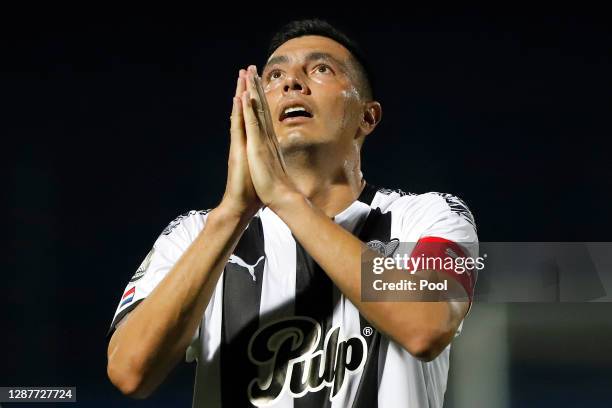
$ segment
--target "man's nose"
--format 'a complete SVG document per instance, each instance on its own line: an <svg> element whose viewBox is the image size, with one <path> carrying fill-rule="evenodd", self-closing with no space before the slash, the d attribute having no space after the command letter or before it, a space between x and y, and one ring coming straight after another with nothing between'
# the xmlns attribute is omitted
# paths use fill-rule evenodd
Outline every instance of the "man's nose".
<svg viewBox="0 0 612 408"><path fill-rule="evenodd" d="M305 81L297 75L287 75L283 89L284 93L288 93L292 91L297 91L303 93L308 94L310 91L307 86Z"/></svg>

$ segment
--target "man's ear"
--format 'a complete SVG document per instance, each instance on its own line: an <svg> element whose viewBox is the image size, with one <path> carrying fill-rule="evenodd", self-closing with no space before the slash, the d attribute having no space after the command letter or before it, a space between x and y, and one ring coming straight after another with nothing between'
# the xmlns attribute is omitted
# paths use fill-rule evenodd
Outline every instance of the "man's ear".
<svg viewBox="0 0 612 408"><path fill-rule="evenodd" d="M360 128L362 131L363 136L366 136L372 132L381 120L382 116L382 108L380 103L375 101L365 102L364 108L362 114L362 119L360 124Z"/></svg>

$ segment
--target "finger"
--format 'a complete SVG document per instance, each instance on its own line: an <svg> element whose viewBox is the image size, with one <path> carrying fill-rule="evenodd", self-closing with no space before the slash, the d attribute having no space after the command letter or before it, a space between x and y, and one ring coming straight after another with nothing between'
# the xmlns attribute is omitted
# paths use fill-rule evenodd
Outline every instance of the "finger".
<svg viewBox="0 0 612 408"><path fill-rule="evenodd" d="M262 109L262 117L263 115L262 127L266 130L265 135L268 139L268 141L272 146L273 151L274 151L283 170L285 170L284 161L282 158L282 155L280 151L280 147L276 138L271 115L267 100L265 96L265 92L261 83L261 79L258 75L253 78L253 85L256 89L260 97L260 101Z"/></svg>
<svg viewBox="0 0 612 408"><path fill-rule="evenodd" d="M273 139L274 131L265 94L260 83L260 79L257 74L256 66L250 66L248 76L248 87L250 92L254 97L256 105L255 111L260 124L260 129L262 129L262 137L269 139Z"/></svg>
<svg viewBox="0 0 612 408"><path fill-rule="evenodd" d="M265 130L264 122L265 124L265 118L261 95L260 95L255 82L256 75L256 71L254 66L250 66L246 81L247 85L247 89L251 96L251 100L254 107L255 112L263 127Z"/></svg>
<svg viewBox="0 0 612 408"><path fill-rule="evenodd" d="M245 78L246 76L246 70L242 69L239 72L238 80L237 82L236 97L241 98L242 93L243 93L246 88Z"/></svg>
<svg viewBox="0 0 612 408"><path fill-rule="evenodd" d="M231 119L231 131L238 131L243 130L242 122L242 110L240 104L240 98L246 86L244 78L246 71L241 69L238 76L236 87L235 95L233 101Z"/></svg>
<svg viewBox="0 0 612 408"><path fill-rule="evenodd" d="M234 97L233 100L230 131L231 139L231 143L237 145L242 145L244 142L245 131L244 130L243 110L241 105L241 101L239 97Z"/></svg>
<svg viewBox="0 0 612 408"><path fill-rule="evenodd" d="M245 78L247 70L241 69L238 77L236 91L236 95L233 99L233 104L231 126L230 130L232 145L237 146L245 146L245 141L246 135L244 123L244 117L241 99L241 97L246 87Z"/></svg>
<svg viewBox="0 0 612 408"><path fill-rule="evenodd" d="M265 125L265 118L264 111L262 108L261 101L257 92L257 89L255 85L255 80L253 74L253 66L249 67L249 71L246 75L246 84L247 90L249 97L248 101L249 103L249 108L254 115L258 123L257 124L260 130L257 136L260 137L266 137L267 131ZM246 119L246 113L242 113L245 115Z"/></svg>
<svg viewBox="0 0 612 408"><path fill-rule="evenodd" d="M253 88L256 92L257 98L260 103L260 108L264 110L265 99L265 95L263 91L259 85L258 86L259 78L256 66L255 67L254 65L249 67L252 75L252 86Z"/></svg>
<svg viewBox="0 0 612 408"><path fill-rule="evenodd" d="M263 112L264 120L264 124L267 131L267 135L272 139L276 141L271 114L265 93L265 92L261 83L261 78L257 76L255 79L255 84L257 89L260 96L261 104Z"/></svg>
<svg viewBox="0 0 612 408"><path fill-rule="evenodd" d="M251 69L250 68L245 77L246 83L246 90L249 91L250 96L252 101L253 100L257 101L259 100L259 96L254 85L254 77L253 73ZM257 106L256 102L254 106Z"/></svg>
<svg viewBox="0 0 612 408"><path fill-rule="evenodd" d="M270 112L260 79L257 74L256 66L250 66L248 74L247 87L251 95L257 95L257 98L249 98L257 104L255 109L248 110L256 113L257 125L259 130L258 135L270 146L271 150L276 157L278 163L282 171L286 173L286 168L274 130Z"/></svg>
<svg viewBox="0 0 612 408"><path fill-rule="evenodd" d="M248 89L243 93L241 101L242 108L242 114L244 118L244 123L247 136L247 140L261 137L260 133L260 123L256 114L254 110L253 99Z"/></svg>
<svg viewBox="0 0 612 408"><path fill-rule="evenodd" d="M255 66L250 66L249 68L247 84L250 92L256 91L258 106L256 110L259 123L258 123L260 131L259 135L266 140L277 159L282 171L286 173L286 167L281 152L280 147L276 138L273 123L261 81L257 73Z"/></svg>
<svg viewBox="0 0 612 408"><path fill-rule="evenodd" d="M244 70L239 70L239 74L237 80L235 93L234 97L238 97L241 95L240 90L241 81L242 75L242 71Z"/></svg>

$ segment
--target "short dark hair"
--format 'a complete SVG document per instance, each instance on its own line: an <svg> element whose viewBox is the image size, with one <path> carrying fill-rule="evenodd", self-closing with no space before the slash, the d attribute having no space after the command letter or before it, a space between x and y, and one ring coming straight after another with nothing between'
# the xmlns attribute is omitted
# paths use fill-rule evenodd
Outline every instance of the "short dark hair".
<svg viewBox="0 0 612 408"><path fill-rule="evenodd" d="M311 35L323 36L332 39L345 47L351 54L357 72L359 85L365 98L372 100L374 96L372 71L363 51L357 43L349 38L346 34L340 31L326 21L319 19L305 19L290 22L282 27L272 38L269 44L268 51L268 56L272 55L276 49L289 40L299 37Z"/></svg>

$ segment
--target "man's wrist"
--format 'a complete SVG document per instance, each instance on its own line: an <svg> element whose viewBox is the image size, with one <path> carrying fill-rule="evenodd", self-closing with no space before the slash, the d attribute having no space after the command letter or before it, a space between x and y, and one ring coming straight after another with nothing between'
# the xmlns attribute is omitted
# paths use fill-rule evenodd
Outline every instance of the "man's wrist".
<svg viewBox="0 0 612 408"><path fill-rule="evenodd" d="M246 226L257 212L257 210L240 210L233 207L227 204L228 203L221 202L218 206L213 209L209 215L209 220L225 224Z"/></svg>
<svg viewBox="0 0 612 408"><path fill-rule="evenodd" d="M288 190L282 194L279 194L277 198L271 203L267 206L282 219L290 213L292 209L295 209L301 205L307 203L307 198L301 193L297 191L293 190Z"/></svg>

